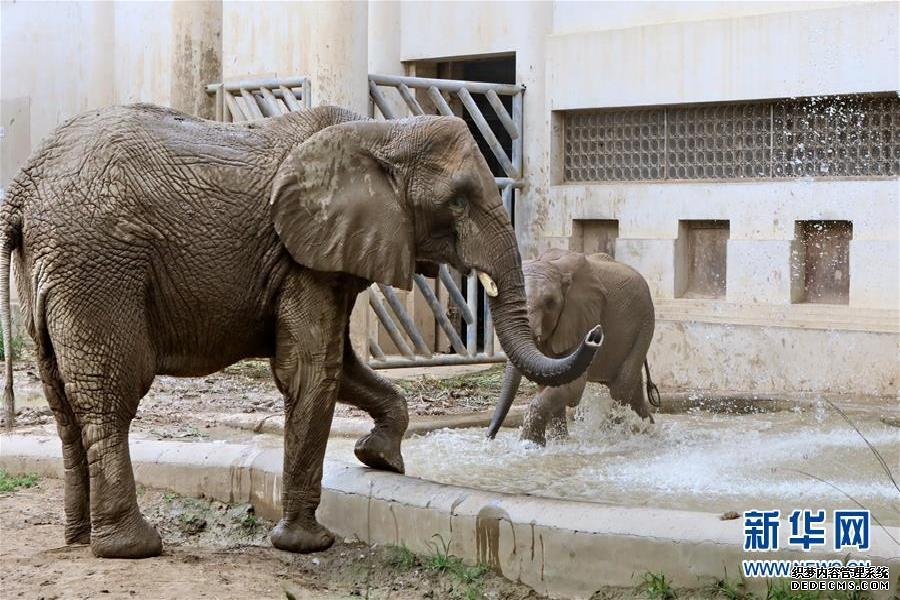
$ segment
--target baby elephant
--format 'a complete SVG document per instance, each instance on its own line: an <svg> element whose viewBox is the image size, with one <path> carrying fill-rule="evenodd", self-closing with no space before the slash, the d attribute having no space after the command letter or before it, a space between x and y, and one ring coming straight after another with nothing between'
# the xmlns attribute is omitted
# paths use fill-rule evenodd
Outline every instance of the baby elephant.
<svg viewBox="0 0 900 600"><path fill-rule="evenodd" d="M604 253L586 254L554 249L546 252L536 260L523 263L529 321L538 347L548 356L564 356L578 345L583 331L599 323L603 328L604 340L586 373L572 383L557 387L540 387L527 412L521 434L521 438L544 445L546 426L564 436L566 429L565 406L576 406L580 401L587 381L605 383L613 399L624 405L630 405L637 414L652 421L651 404L658 405L658 392L650 377L646 357L654 331L654 307L647 283L637 271ZM493 438L501 425L516 394L522 375L508 362L499 401L487 436ZM647 371L646 394L641 372L642 364Z"/></svg>

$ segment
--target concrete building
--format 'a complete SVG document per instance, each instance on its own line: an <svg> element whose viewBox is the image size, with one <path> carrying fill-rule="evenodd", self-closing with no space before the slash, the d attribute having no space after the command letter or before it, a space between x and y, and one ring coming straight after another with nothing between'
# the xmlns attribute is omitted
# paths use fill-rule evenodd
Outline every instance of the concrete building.
<svg viewBox="0 0 900 600"><path fill-rule="evenodd" d="M2 184L50 129L81 110L108 104L148 100L212 118L215 106L202 87L211 82L304 76L311 82L311 104L335 103L363 112L371 111L367 74L471 79L525 85L522 104L521 186L515 197L515 222L526 259L551 246L608 251L645 274L656 298L658 325L649 360L661 388L753 392L854 392L897 397L900 320L900 51L897 2L506 2L467 4L448 2L212 2L104 3L2 2Z"/></svg>

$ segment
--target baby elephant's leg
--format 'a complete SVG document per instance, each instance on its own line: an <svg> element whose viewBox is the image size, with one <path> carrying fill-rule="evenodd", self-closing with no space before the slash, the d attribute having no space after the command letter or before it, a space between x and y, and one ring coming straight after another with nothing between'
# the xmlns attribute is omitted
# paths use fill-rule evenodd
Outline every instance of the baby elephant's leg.
<svg viewBox="0 0 900 600"><path fill-rule="evenodd" d="M651 423L654 422L651 412L652 408L645 396L644 391L644 385L639 371L637 377L631 377L623 382L621 376L613 383L609 385L610 394L614 400L625 406L630 406L634 412L644 419L649 419Z"/></svg>
<svg viewBox="0 0 900 600"><path fill-rule="evenodd" d="M552 437L563 436L567 434L565 411L567 405L575 406L581 397L586 383L586 375L566 385L555 387L543 387L532 401L526 414L521 433L521 439L531 441L541 445L546 444L546 433L548 426Z"/></svg>

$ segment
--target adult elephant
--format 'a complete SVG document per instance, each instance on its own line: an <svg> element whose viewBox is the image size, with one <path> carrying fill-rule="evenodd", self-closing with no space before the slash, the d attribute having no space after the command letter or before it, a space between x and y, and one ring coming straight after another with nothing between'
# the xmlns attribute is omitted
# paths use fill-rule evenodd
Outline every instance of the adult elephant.
<svg viewBox="0 0 900 600"><path fill-rule="evenodd" d="M357 456L370 467L404 471L399 445L408 420L403 395L358 360L348 340L348 320L356 295L374 280L410 290L414 269L440 260L464 271L475 268L496 295L490 302L497 333L511 360L529 376L549 385L576 379L588 365L601 337L596 331L570 356L559 361L542 356L534 345L527 323L521 266L514 235L487 165L462 119L428 117L380 123L338 108L324 107L248 124L213 123L147 104L92 111L69 120L49 136L10 185L0 213L0 315L7 349L10 341L8 284L11 252L15 254L18 289L27 329L36 344L40 376L63 443L67 542L88 542L100 557L147 557L161 552L160 536L138 511L128 445L129 424L156 374L200 377L247 357L267 357L286 404L283 512L270 538L276 547L295 552L321 551L333 542L333 535L316 522L326 441L336 399L360 407L374 416L375 428L356 445ZM12 408L12 366L6 352L6 404Z"/></svg>
<svg viewBox="0 0 900 600"><path fill-rule="evenodd" d="M598 351L590 368L575 381L558 387L542 387L531 403L526 413L521 433L521 438L544 445L547 428L565 433L565 406L576 406L580 401L587 381L606 383L613 399L632 408L639 416L652 420L650 401L658 401L658 393L650 378L646 357L653 336L655 323L654 307L646 280L635 270L604 253L588 254L554 249L523 265L529 320L539 348L549 355L562 356L579 345L579 329L590 323L600 323L604 335L602 348ZM511 362L507 367L499 401L487 435L493 438L501 425L516 394L521 378L521 371ZM647 372L646 393L641 371L642 365Z"/></svg>

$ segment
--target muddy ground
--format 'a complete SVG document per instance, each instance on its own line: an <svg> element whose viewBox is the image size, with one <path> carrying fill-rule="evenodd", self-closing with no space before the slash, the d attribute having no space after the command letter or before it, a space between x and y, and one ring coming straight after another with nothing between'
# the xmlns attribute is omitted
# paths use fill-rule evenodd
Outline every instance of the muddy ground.
<svg viewBox="0 0 900 600"><path fill-rule="evenodd" d="M141 402L131 430L147 437L163 439L205 439L217 436L211 424L216 415L246 413L261 417L283 415L283 401L273 382L267 360L246 360L206 377L194 378L157 377L151 389ZM503 365L445 368L443 373L423 374L420 369L388 370L379 372L394 381L406 395L410 416L425 416L467 414L492 410L498 396L503 373ZM52 425L53 418L43 396L40 380L34 363L24 358L15 364L17 408L16 426L20 430L39 425ZM335 411L335 417L361 417L366 414L350 406L338 404ZM525 402L535 391L534 385L524 381L516 402Z"/></svg>
<svg viewBox="0 0 900 600"><path fill-rule="evenodd" d="M272 548L266 537L272 524L256 517L249 505L233 506L214 501L194 500L152 490L139 490L140 509L162 534L165 546L162 557L140 560L101 560L93 557L88 546L65 546L63 540L63 492L60 480L42 479L35 487L0 494L0 597L5 599L120 598L317 599L352 598L391 599L416 599L491 598L499 600L519 600L542 597L528 588L475 568L430 557L417 557L396 547L372 547L347 539L325 552L312 555L294 555Z"/></svg>

